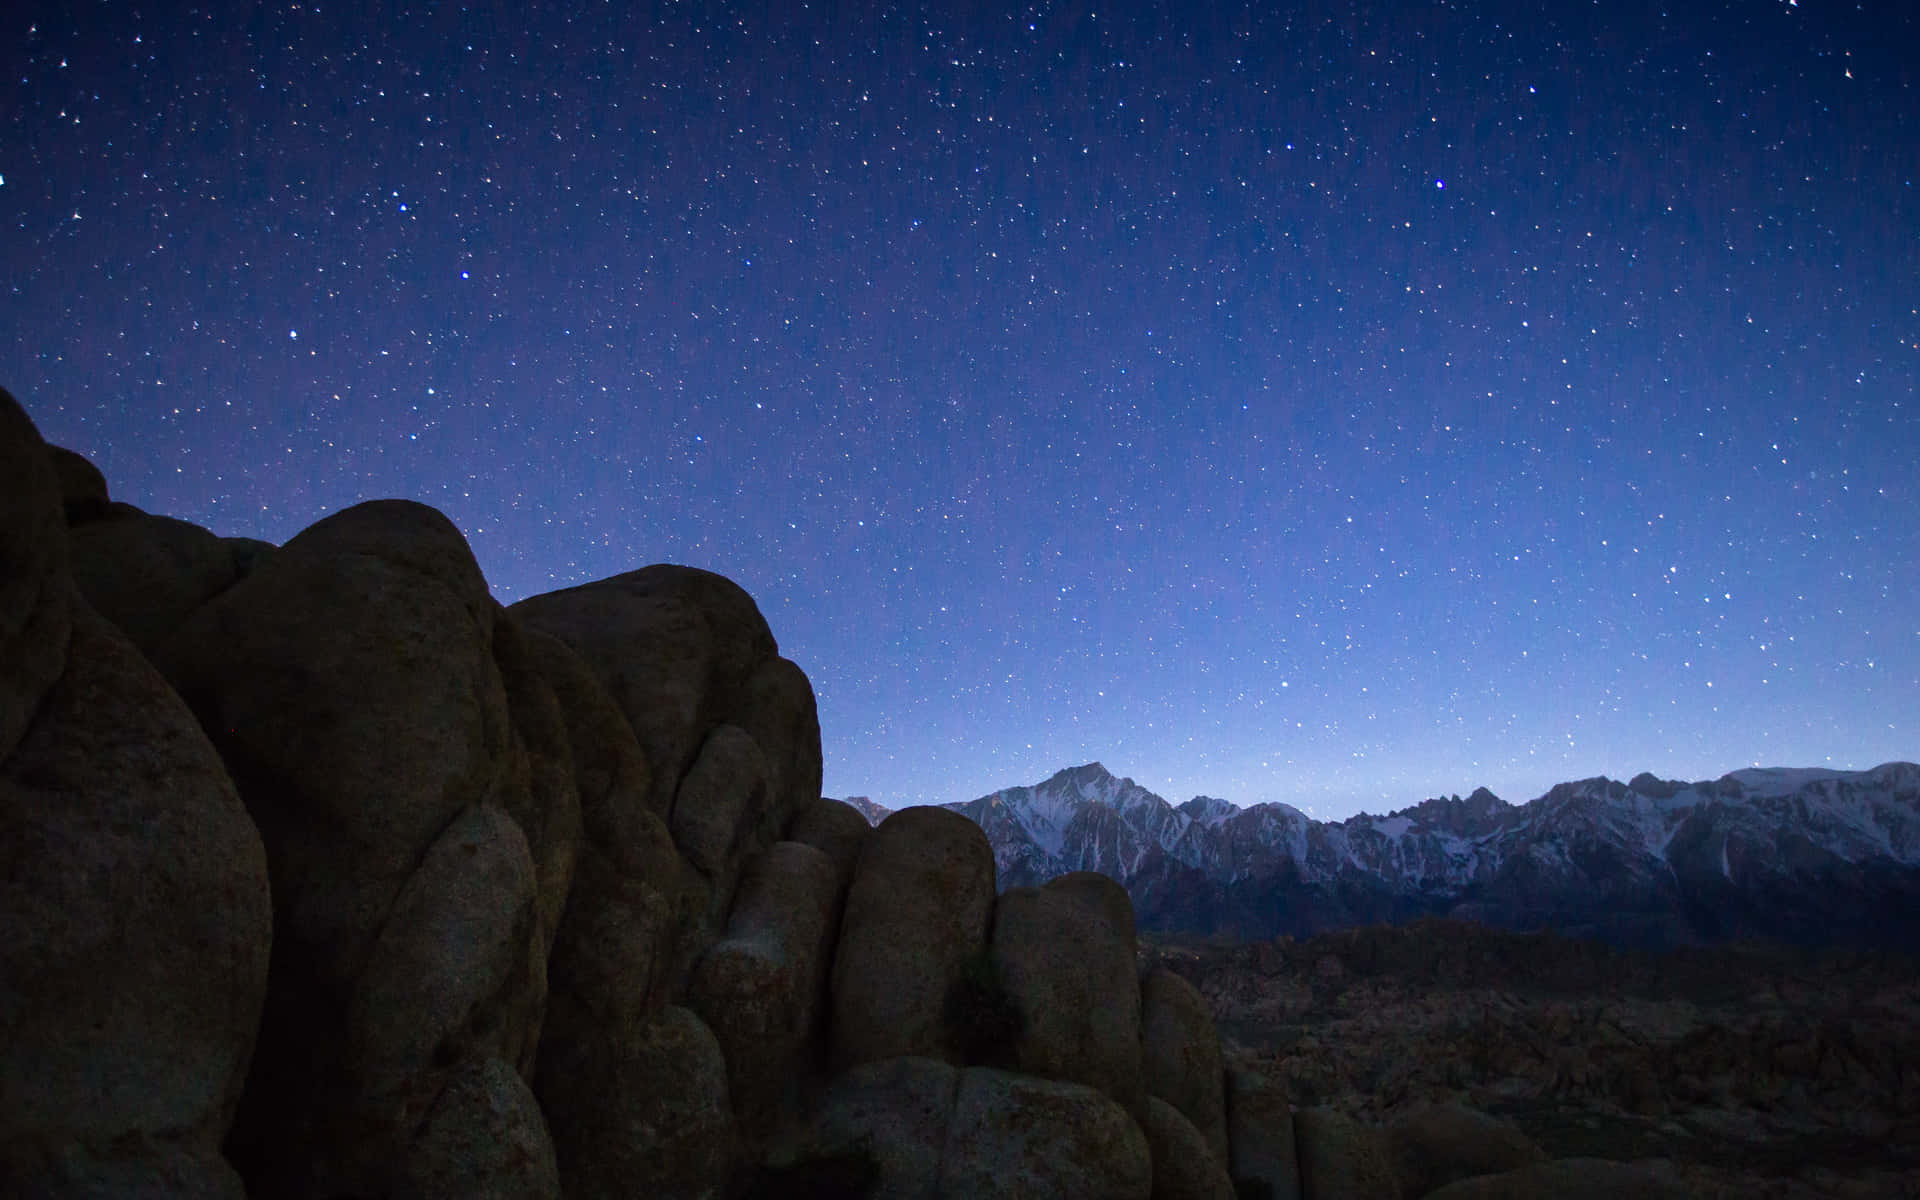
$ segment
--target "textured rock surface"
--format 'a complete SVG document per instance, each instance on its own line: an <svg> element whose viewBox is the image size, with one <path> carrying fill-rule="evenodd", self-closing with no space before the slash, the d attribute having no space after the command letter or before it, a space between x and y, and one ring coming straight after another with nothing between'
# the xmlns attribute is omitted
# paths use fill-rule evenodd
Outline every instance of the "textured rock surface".
<svg viewBox="0 0 1920 1200"><path fill-rule="evenodd" d="M879 1174L873 1194L896 1200L931 1200L940 1195L941 1166L960 1083L960 1070L942 1060L909 1056L863 1063L839 1075L821 1097L809 1129L798 1146L783 1157L804 1162L862 1151L871 1156Z"/></svg>
<svg viewBox="0 0 1920 1200"><path fill-rule="evenodd" d="M826 972L838 884L832 860L821 850L796 842L778 842L753 862L739 890L725 938L712 947L694 970L687 1003L713 1030L728 1065L729 1094L744 1134L756 1138L770 1131L780 1109L819 1068L811 1049L819 1044Z"/></svg>
<svg viewBox="0 0 1920 1200"><path fill-rule="evenodd" d="M72 599L61 492L43 440L11 395L0 389L0 759L9 754L20 739L41 700L65 667Z"/></svg>
<svg viewBox="0 0 1920 1200"><path fill-rule="evenodd" d="M1334 1110L1313 1107L1294 1114L1295 1140L1303 1200L1397 1200L1402 1195L1379 1132Z"/></svg>
<svg viewBox="0 0 1920 1200"><path fill-rule="evenodd" d="M1110 880L1069 876L1041 892L1032 927L1006 936L1046 1038L1028 1057L1126 1098L1135 1116L1097 1088L974 1065L1012 1063L1023 1016L990 952L996 869L984 835L960 815L924 808L870 829L857 808L822 798L814 693L740 588L711 573L663 565L503 609L490 595L463 537L439 512L400 500L364 504L325 519L279 548L213 533L118 502L84 458L46 448L11 399L0 398L0 1087L0 1195L335 1200L353 1197L703 1198L829 1195L1147 1197L1156 1185L1147 1132L1163 1147L1160 1195L1221 1197L1226 1183L1214 1150L1172 1102L1146 1107L1131 904ZM1153 1033L1164 1090L1217 1122L1218 1047L1169 976Z"/></svg>
<svg viewBox="0 0 1920 1200"><path fill-rule="evenodd" d="M860 849L873 827L855 806L830 798L821 798L797 812L786 836L791 840L812 845L828 854L844 887L850 879Z"/></svg>
<svg viewBox="0 0 1920 1200"><path fill-rule="evenodd" d="M1388 1154L1404 1196L1419 1198L1454 1180L1512 1170L1546 1158L1543 1152L1513 1125L1455 1102L1419 1107L1399 1116L1384 1130Z"/></svg>
<svg viewBox="0 0 1920 1200"><path fill-rule="evenodd" d="M1064 1200L1149 1200L1154 1175L1146 1136L1125 1110L1103 1093L1081 1085L979 1067L963 1070L942 1161L940 1196L974 1200L1058 1198Z"/></svg>
<svg viewBox="0 0 1920 1200"><path fill-rule="evenodd" d="M670 1005L639 1026L607 1031L595 1043L570 1047L573 1053L543 1058L541 1079L562 1078L570 1085L562 1092L544 1086L539 1090L552 1132L564 1194L571 1200L626 1200L643 1180L647 1195L665 1200L717 1197L728 1175L733 1151L733 1126L726 1086L726 1066L718 1041L694 1013Z"/></svg>
<svg viewBox="0 0 1920 1200"><path fill-rule="evenodd" d="M518 942L488 953L524 965L488 979L496 995L474 995L472 982L416 980L421 995L453 991L435 1002L494 1019L474 1035L454 1040L389 1034L366 989L393 986L367 975L409 882L458 815L478 804L524 811L533 801L492 644L496 609L463 538L440 513L405 502L375 502L351 508L310 527L193 615L162 645L155 658L213 736L264 839L273 885L276 941L256 1064L231 1148L251 1187L295 1196L384 1187L439 1078L463 1052L498 1052L520 1060L536 1038L546 969L530 918L504 931L493 916L480 919L489 934ZM431 889L411 888L405 923L450 930L462 925L475 898L450 864ZM529 855L523 839L511 856L525 866Z"/></svg>
<svg viewBox="0 0 1920 1200"><path fill-rule="evenodd" d="M232 782L192 714L124 635L79 598L68 570L62 479L104 496L72 456L51 456L11 397L0 391L0 1190L12 1195L239 1196L239 1178L219 1156L254 1044L272 943L266 856Z"/></svg>
<svg viewBox="0 0 1920 1200"><path fill-rule="evenodd" d="M1223 1158L1215 1153L1199 1130L1177 1109L1157 1096L1149 1096L1144 1127L1151 1153L1153 1177L1152 1200L1234 1200L1236 1192Z"/></svg>
<svg viewBox="0 0 1920 1200"><path fill-rule="evenodd" d="M990 847L978 826L959 815L935 808L912 808L896 813L876 828L863 845L845 903L832 972L832 1045L836 1067L909 1055L959 1059L945 1015L946 997L960 978L966 961L983 950L994 903L994 870Z"/></svg>
<svg viewBox="0 0 1920 1200"><path fill-rule="evenodd" d="M1212 1156L1223 1165L1229 1162L1225 1101L1225 1069L1218 1035L1205 1001L1191 984L1171 970L1160 968L1147 971L1141 982L1142 1061L1146 1090L1176 1107L1200 1133Z"/></svg>
<svg viewBox="0 0 1920 1200"><path fill-rule="evenodd" d="M65 671L47 692L24 736L0 765L0 1096L0 1156L11 1158L19 1142L96 1145L164 1135L182 1146L120 1161L107 1178L138 1180L137 1161L198 1162L215 1152L227 1130L253 1045L266 981L271 932L266 857L233 787L191 714L119 631L77 603ZM87 1177L86 1156L69 1155L66 1170Z"/></svg>
<svg viewBox="0 0 1920 1200"><path fill-rule="evenodd" d="M1226 1074L1225 1103L1230 1153L1230 1173L1234 1180L1265 1186L1272 1200L1298 1200L1301 1194L1299 1166L1289 1097L1283 1082L1245 1069L1232 1069Z"/></svg>
<svg viewBox="0 0 1920 1200"><path fill-rule="evenodd" d="M777 645L750 596L724 577L692 568L656 565L579 587L531 597L511 609L525 624L557 637L572 647L599 677L628 719L653 770L649 806L663 819L669 814L676 790L710 729L737 715L754 671L777 653Z"/></svg>
<svg viewBox="0 0 1920 1200"><path fill-rule="evenodd" d="M129 513L78 525L70 533L72 567L76 583L93 607L123 630L141 651L149 654L198 607L234 583L242 572L232 545L199 525L167 517Z"/></svg>
<svg viewBox="0 0 1920 1200"><path fill-rule="evenodd" d="M561 1194L555 1157L545 1122L534 1095L511 1065L497 1058L469 1058L458 1068L439 1095L408 1152L403 1170L403 1195L420 1200L559 1200Z"/></svg>
<svg viewBox="0 0 1920 1200"><path fill-rule="evenodd" d="M1095 1086L1135 1114L1144 1114L1145 1087L1142 1066L1140 1007L1131 907L1124 891L1108 877L1083 872L1062 876L1037 889L1011 889L998 898L991 945L1004 987L1026 1019L1016 1045L1015 1062L1023 1072Z"/></svg>

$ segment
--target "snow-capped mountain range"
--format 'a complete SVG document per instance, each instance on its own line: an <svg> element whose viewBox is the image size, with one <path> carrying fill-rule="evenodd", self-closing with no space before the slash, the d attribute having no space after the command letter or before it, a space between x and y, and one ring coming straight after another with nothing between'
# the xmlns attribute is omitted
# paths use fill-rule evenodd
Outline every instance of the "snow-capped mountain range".
<svg viewBox="0 0 1920 1200"><path fill-rule="evenodd" d="M1096 763L1061 771L1041 784L1006 789L951 807L981 824L994 848L1002 887L1032 885L1072 870L1102 871L1126 885L1143 927L1261 938L1434 913L1468 917L1511 928L1554 928L1629 944L1670 945L1748 937L1920 946L1920 765L1895 761L1861 773L1818 769L1747 769L1704 782L1671 782L1643 773L1625 784L1602 777L1558 785L1529 804L1510 805L1483 788L1466 797L1440 797L1398 812L1323 823L1286 804L1240 807L1202 795L1177 806ZM867 801L870 820L886 811Z"/></svg>

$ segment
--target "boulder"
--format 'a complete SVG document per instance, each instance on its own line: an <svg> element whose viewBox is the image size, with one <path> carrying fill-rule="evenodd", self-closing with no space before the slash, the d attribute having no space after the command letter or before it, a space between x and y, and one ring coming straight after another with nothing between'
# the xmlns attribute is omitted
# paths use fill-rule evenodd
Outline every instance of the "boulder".
<svg viewBox="0 0 1920 1200"><path fill-rule="evenodd" d="M1152 1200L1235 1200L1236 1190L1222 1157L1216 1155L1198 1129L1176 1108L1158 1096L1148 1096L1145 1126L1152 1161Z"/></svg>
<svg viewBox="0 0 1920 1200"><path fill-rule="evenodd" d="M571 1200L626 1200L640 1190L657 1200L688 1200L717 1197L728 1176L733 1146L733 1127L726 1086L726 1067L719 1043L694 1013L669 1005L639 1025L607 1030L595 1043L577 1043L556 1057L543 1046L538 1093L552 1133L564 1195Z"/></svg>
<svg viewBox="0 0 1920 1200"><path fill-rule="evenodd" d="M994 903L994 861L990 844L977 824L949 810L927 807L900 810L877 827L862 846L845 903L831 976L832 1005L831 1032L833 1058L838 1067L912 1054L957 1061L960 1057L946 1011L947 998L965 972L968 962L982 956Z"/></svg>
<svg viewBox="0 0 1920 1200"><path fill-rule="evenodd" d="M629 723L599 680L575 652L559 639L523 624L515 617L529 658L551 690L565 727L586 844L593 851L609 857L614 868L624 874L643 874L653 869L665 816L650 809L652 772Z"/></svg>
<svg viewBox="0 0 1920 1200"><path fill-rule="evenodd" d="M960 1070L941 1060L911 1056L861 1063L834 1079L815 1106L804 1137L769 1160L770 1171L760 1191L769 1198L794 1194L796 1179L824 1172L821 1163L844 1174L870 1166L872 1195L893 1200L931 1200L949 1193L940 1192L941 1164L959 1088Z"/></svg>
<svg viewBox="0 0 1920 1200"><path fill-rule="evenodd" d="M67 448L48 444L47 448L61 497L66 523L71 527L105 515L111 502L107 482L97 467L80 453Z"/></svg>
<svg viewBox="0 0 1920 1200"><path fill-rule="evenodd" d="M401 1194L412 1200L561 1200L555 1153L543 1117L532 1092L509 1063L493 1057L469 1057L461 1063L435 1101L404 1159Z"/></svg>
<svg viewBox="0 0 1920 1200"><path fill-rule="evenodd" d="M273 880L275 947L256 1063L229 1150L254 1191L291 1196L382 1190L438 1075L458 1063L454 1048L381 1031L381 1006L366 998L392 986L428 1004L450 1021L455 1009L499 1020L472 1047L522 1061L537 1037L543 972L532 893L514 882L511 919L458 883L415 886L403 924L388 931L402 893L439 843L463 814L481 805L489 831L474 853L532 867L522 831L506 835L507 809L531 804L523 743L518 757L509 701L493 652L495 608L465 540L444 516L422 505L384 500L356 506L313 525L195 613L161 645L154 658L209 731L262 834ZM381 941L417 924L485 940L486 963L519 965L485 981L498 993L482 997L474 980L365 980Z"/></svg>
<svg viewBox="0 0 1920 1200"><path fill-rule="evenodd" d="M492 653L506 695L511 732L505 777L496 797L524 834L536 872L536 932L543 978L546 950L552 945L571 885L583 834L583 821L573 765L568 722L554 690L539 667L531 637L512 616L495 605Z"/></svg>
<svg viewBox="0 0 1920 1200"><path fill-rule="evenodd" d="M742 685L741 692L728 719L748 732L765 753L771 809L778 830L784 830L798 812L820 798L822 764L816 699L805 671L789 660L775 656L760 662Z"/></svg>
<svg viewBox="0 0 1920 1200"><path fill-rule="evenodd" d="M1110 878L1087 871L1058 877L1039 889L1011 888L997 901L991 947L1001 983L1025 1021L1016 1041L1014 1058L1019 1070L1044 1077L1081 1083L1113 1096L1128 1112L1144 1116L1145 1087L1142 1066L1140 1000L1131 905L1123 889Z"/></svg>
<svg viewBox="0 0 1920 1200"><path fill-rule="evenodd" d="M62 673L40 694L31 722L0 764L0 1164L0 1176L45 1182L10 1194L238 1195L234 1174L218 1157L247 1069L266 985L272 931L266 854L230 779L192 714L126 637L71 593L71 584L56 575L43 581L70 623ZM38 690L16 656L3 680L18 696Z"/></svg>
<svg viewBox="0 0 1920 1200"><path fill-rule="evenodd" d="M1420 1107L1399 1116L1385 1128L1386 1145L1403 1197L1420 1198L1455 1180L1504 1172L1546 1159L1544 1153L1513 1125L1453 1101Z"/></svg>
<svg viewBox="0 0 1920 1200"><path fill-rule="evenodd" d="M196 609L239 579L240 567L228 542L200 526L174 518L136 513L89 521L70 530L72 568L76 584L96 610L120 627L143 653L149 654Z"/></svg>
<svg viewBox="0 0 1920 1200"><path fill-rule="evenodd" d="M363 1144L386 1152L405 1144L454 1070L466 1059L505 1056L511 1061L522 1049L513 1032L524 1023L526 973L522 968L535 918L536 877L524 835L504 810L490 803L467 808L433 844L401 893L354 988L348 1015L345 1065ZM365 1168L376 1176L382 1165L371 1158Z"/></svg>
<svg viewBox="0 0 1920 1200"><path fill-rule="evenodd" d="M488 797L498 783L510 736L507 699L491 654L493 606L465 541L447 519L429 507L381 500L346 509L303 531L251 575L201 608L161 646L155 661L193 708L229 766L266 843L275 885L277 932L332 979L354 978L399 890L428 847L461 809Z"/></svg>
<svg viewBox="0 0 1920 1200"><path fill-rule="evenodd" d="M801 808L796 814L787 832L788 839L814 846L827 853L834 863L837 875L843 888L850 879L860 849L873 827L858 809L840 800L822 797Z"/></svg>
<svg viewBox="0 0 1920 1200"><path fill-rule="evenodd" d="M1141 982L1142 1062L1146 1091L1165 1100L1181 1112L1200 1133L1213 1158L1224 1167L1230 1162L1225 1110L1225 1070L1218 1033L1205 1000L1190 982L1163 966L1150 971Z"/></svg>
<svg viewBox="0 0 1920 1200"><path fill-rule="evenodd" d="M652 769L649 805L662 818L668 817L679 784L711 728L736 716L749 678L760 665L777 654L777 645L750 596L723 576L685 566L655 565L586 585L531 597L510 609L527 625L555 636L575 650L600 679L627 718Z"/></svg>
<svg viewBox="0 0 1920 1200"><path fill-rule="evenodd" d="M1458 1180L1430 1193L1420 1200L1621 1200L1686 1200L1690 1192L1676 1174L1663 1165L1624 1163L1599 1159L1566 1159L1541 1162L1506 1172Z"/></svg>
<svg viewBox="0 0 1920 1200"><path fill-rule="evenodd" d="M1400 1200L1401 1192L1382 1138L1376 1130L1329 1108L1309 1108L1294 1115L1294 1131L1303 1200Z"/></svg>
<svg viewBox="0 0 1920 1200"><path fill-rule="evenodd" d="M1002 1197L1024 1200L1149 1200L1154 1177L1147 1137L1126 1111L1104 1093L1082 1085L977 1067L963 1071L942 1159L939 1195L946 1197L986 1200Z"/></svg>
<svg viewBox="0 0 1920 1200"><path fill-rule="evenodd" d="M770 804L766 762L758 743L741 728L722 724L711 731L678 788L669 824L676 846L712 885L716 903L723 915L744 859L769 844L779 827Z"/></svg>
<svg viewBox="0 0 1920 1200"><path fill-rule="evenodd" d="M1226 1116L1230 1155L1230 1173L1237 1184L1264 1185L1271 1200L1300 1200L1301 1185L1292 1112L1288 1094L1282 1082L1247 1070L1231 1069L1226 1074Z"/></svg>
<svg viewBox="0 0 1920 1200"><path fill-rule="evenodd" d="M72 601L67 540L60 488L45 442L11 395L0 389L0 760L10 753L23 735L42 699L65 668Z"/></svg>
<svg viewBox="0 0 1920 1200"><path fill-rule="evenodd" d="M728 1065L729 1094L744 1136L755 1139L770 1132L783 1102L820 1065L811 1060L824 1010L824 986L838 883L832 862L822 850L796 842L778 842L752 862L740 887L724 938L711 948L693 971L686 1003L713 1031Z"/></svg>

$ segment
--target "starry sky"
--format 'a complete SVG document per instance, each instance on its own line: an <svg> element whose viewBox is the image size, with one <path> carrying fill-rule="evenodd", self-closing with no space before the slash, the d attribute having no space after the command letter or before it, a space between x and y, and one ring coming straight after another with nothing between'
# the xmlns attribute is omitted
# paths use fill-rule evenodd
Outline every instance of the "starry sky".
<svg viewBox="0 0 1920 1200"><path fill-rule="evenodd" d="M746 586L819 695L827 792L900 804L964 800L1094 758L1172 799L1283 800L1330 819L1487 785L1514 802L1591 774L1711 777L1749 764L1860 767L1920 753L1920 60L1920 13L1908 0L1617 2L874 4L170 4L28 1L0 23L0 375L50 439L92 457L122 501L276 543L357 500L405 495L449 514L505 602L665 560L716 569Z"/></svg>

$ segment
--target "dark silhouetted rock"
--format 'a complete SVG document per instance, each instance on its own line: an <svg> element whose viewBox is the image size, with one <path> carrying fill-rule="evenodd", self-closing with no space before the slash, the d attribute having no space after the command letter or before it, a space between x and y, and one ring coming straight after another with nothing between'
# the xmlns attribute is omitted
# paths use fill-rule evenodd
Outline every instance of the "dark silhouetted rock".
<svg viewBox="0 0 1920 1200"><path fill-rule="evenodd" d="M1131 904L1119 885L1107 877L1084 871L1059 877L1039 889L1011 889L1000 896L995 912L991 949L1006 991L1025 1019L1016 1044L1015 1061L1022 1072L1093 1086L1115 1099L1130 1113L1144 1114L1145 1086L1142 1068L1140 1005Z"/></svg>
<svg viewBox="0 0 1920 1200"><path fill-rule="evenodd" d="M0 763L0 1080L0 1175L42 1181L10 1195L238 1195L230 1169L218 1159L252 1049L266 981L271 931L266 857L230 780L192 715L124 635L75 599L64 673L47 689L25 734Z"/></svg>
<svg viewBox="0 0 1920 1200"><path fill-rule="evenodd" d="M1201 1133L1179 1110L1157 1096L1149 1096L1144 1127L1151 1152L1153 1175L1152 1200L1234 1200L1236 1192L1223 1158L1215 1153Z"/></svg>
<svg viewBox="0 0 1920 1200"><path fill-rule="evenodd" d="M0 388L0 759L13 750L41 701L65 667L72 606L67 539L58 482L44 441L10 394Z"/></svg>
<svg viewBox="0 0 1920 1200"><path fill-rule="evenodd" d="M963 1070L943 1155L940 1195L975 1200L1058 1198L1064 1200L1148 1200L1153 1189L1153 1169L1146 1135L1124 1109L1103 1092L1082 1085L979 1067Z"/></svg>
<svg viewBox="0 0 1920 1200"><path fill-rule="evenodd" d="M543 1088L541 1097L553 1136L564 1193L570 1200L628 1200L638 1187L659 1200L689 1200L717 1196L729 1173L734 1139L722 1051L710 1030L688 1009L668 1005L640 1026L608 1029L595 1044L576 1044L571 1055L542 1059L542 1077L564 1077L570 1085L563 1094Z"/></svg>
<svg viewBox="0 0 1920 1200"><path fill-rule="evenodd" d="M1455 1102L1424 1106L1399 1116L1385 1130L1386 1147L1404 1197L1419 1198L1454 1180L1508 1171L1546 1158L1542 1151L1513 1125Z"/></svg>
<svg viewBox="0 0 1920 1200"><path fill-rule="evenodd" d="M832 973L831 1033L834 1062L841 1067L910 1054L956 1060L960 1057L944 1015L947 995L962 975L966 962L983 950L994 903L994 870L991 850L979 826L957 814L934 808L911 808L895 813L874 830L862 847L844 909Z"/></svg>
<svg viewBox="0 0 1920 1200"><path fill-rule="evenodd" d="M1226 1114L1230 1152L1230 1173L1235 1181L1265 1186L1269 1200L1299 1200L1301 1195L1300 1174L1292 1112L1287 1091L1281 1082L1244 1069L1229 1069L1226 1078Z"/></svg>
<svg viewBox="0 0 1920 1200"><path fill-rule="evenodd" d="M1212 1156L1224 1167L1229 1161L1225 1105L1225 1072L1219 1038L1205 1000L1191 984L1168 969L1151 969L1141 981L1142 1060L1146 1090L1176 1107L1200 1133Z"/></svg>
<svg viewBox="0 0 1920 1200"><path fill-rule="evenodd" d="M1294 1131L1303 1200L1400 1200L1401 1191L1379 1132L1336 1111L1324 1108L1309 1108L1295 1114Z"/></svg>

